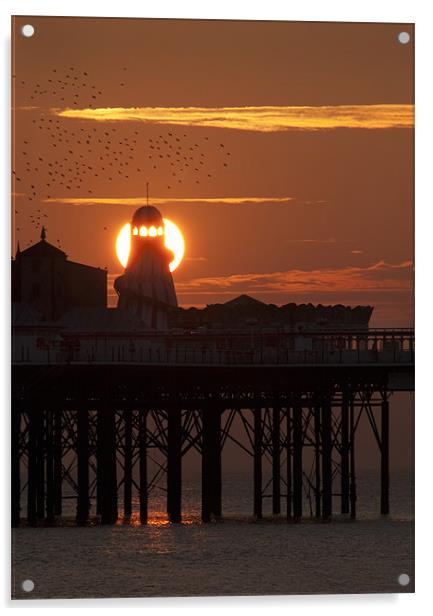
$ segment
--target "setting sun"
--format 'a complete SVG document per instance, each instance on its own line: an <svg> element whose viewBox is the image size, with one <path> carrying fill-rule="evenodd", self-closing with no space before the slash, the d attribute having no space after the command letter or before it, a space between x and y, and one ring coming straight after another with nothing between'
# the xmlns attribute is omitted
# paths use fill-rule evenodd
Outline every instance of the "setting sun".
<svg viewBox="0 0 433 616"><path fill-rule="evenodd" d="M183 236L177 225L164 217L165 246L174 253L174 258L169 267L171 272L175 271L181 262L183 258L185 250L185 245ZM130 224L126 223L120 230L117 236L116 243L116 253L119 260L123 267L126 267L128 261L130 250ZM162 235L162 229L157 230L152 226L148 235L154 236L155 234ZM140 234L144 235L144 226L142 233L140 229ZM133 233L137 234L135 229Z"/></svg>

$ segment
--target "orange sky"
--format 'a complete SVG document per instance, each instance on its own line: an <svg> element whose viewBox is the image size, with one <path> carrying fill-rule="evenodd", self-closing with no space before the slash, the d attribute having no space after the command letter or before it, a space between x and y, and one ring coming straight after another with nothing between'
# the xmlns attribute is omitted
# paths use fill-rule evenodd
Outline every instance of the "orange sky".
<svg viewBox="0 0 433 616"><path fill-rule="evenodd" d="M403 29L413 34L413 26L393 24L344 24L18 17L13 24L13 102L14 106L13 245L19 239L22 248L37 239L41 222L47 226L48 240L61 245L71 259L108 268L110 281L121 270L114 253L115 234L145 196L145 182L162 213L180 226L186 238L186 258L174 275L180 304L199 305L226 300L242 292L276 304L291 302L374 304L373 326L412 326L413 226L413 44L399 45L396 35ZM19 29L25 23L33 23L36 34L29 40L21 36Z"/></svg>

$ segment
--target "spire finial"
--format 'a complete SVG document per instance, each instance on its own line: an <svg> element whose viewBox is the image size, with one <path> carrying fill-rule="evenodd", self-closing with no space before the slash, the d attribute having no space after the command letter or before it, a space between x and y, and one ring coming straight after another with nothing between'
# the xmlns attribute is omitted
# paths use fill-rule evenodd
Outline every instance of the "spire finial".
<svg viewBox="0 0 433 616"><path fill-rule="evenodd" d="M40 236L41 240L44 241L46 240L46 231L44 226L42 226L42 228Z"/></svg>
<svg viewBox="0 0 433 616"><path fill-rule="evenodd" d="M146 182L146 204L148 207L149 203L149 182Z"/></svg>

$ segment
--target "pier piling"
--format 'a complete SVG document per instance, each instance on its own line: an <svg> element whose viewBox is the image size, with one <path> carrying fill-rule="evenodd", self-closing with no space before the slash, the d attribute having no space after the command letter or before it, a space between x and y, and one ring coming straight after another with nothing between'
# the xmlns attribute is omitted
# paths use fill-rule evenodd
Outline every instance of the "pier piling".
<svg viewBox="0 0 433 616"><path fill-rule="evenodd" d="M181 487L182 475L181 468L182 464L181 455L181 408L171 408L168 412L168 424L167 433L168 431L167 445L168 449L167 454L167 511L170 522L176 523L181 521Z"/></svg>
<svg viewBox="0 0 433 616"><path fill-rule="evenodd" d="M142 524L146 524L148 519L148 497L147 474L147 410L140 410L138 415L139 425L139 487L140 485L139 494L139 509L140 521Z"/></svg>
<svg viewBox="0 0 433 616"><path fill-rule="evenodd" d="M314 493L315 497L315 518L321 518L321 499L322 495L321 490L321 467L320 463L321 455L321 411L320 406L314 406L314 440L315 462L315 489Z"/></svg>
<svg viewBox="0 0 433 616"><path fill-rule="evenodd" d="M111 524L115 522L118 516L117 503L117 475L116 452L115 413L114 409L110 405L106 404L98 411L98 440L100 440L99 455L97 473L98 471L100 490L100 511L102 524Z"/></svg>
<svg viewBox="0 0 433 616"><path fill-rule="evenodd" d="M221 493L221 410L215 405L211 403L208 407L203 409L202 414L202 520L207 523L214 517L220 517L222 512Z"/></svg>
<svg viewBox="0 0 433 616"><path fill-rule="evenodd" d="M346 391L343 395L341 410L341 514L349 514L349 496L350 488L349 465L349 411Z"/></svg>
<svg viewBox="0 0 433 616"><path fill-rule="evenodd" d="M36 485L37 463L37 429L36 425L37 419L37 413L36 409L28 409L28 463L27 486L27 521L30 526L36 525L37 516L36 503Z"/></svg>
<svg viewBox="0 0 433 616"><path fill-rule="evenodd" d="M325 402L322 407L322 475L323 487L322 510L322 518L326 520L332 515L332 406L327 402Z"/></svg>
<svg viewBox="0 0 433 616"><path fill-rule="evenodd" d="M63 454L62 445L62 414L61 409L57 408L53 412L53 463L54 485L54 516L62 516L62 458Z"/></svg>
<svg viewBox="0 0 433 616"><path fill-rule="evenodd" d="M383 399L381 407L381 445L380 450L381 458L381 514L385 515L389 513L389 400Z"/></svg>
<svg viewBox="0 0 433 616"><path fill-rule="evenodd" d="M20 520L20 498L21 490L20 467L20 445L21 423L21 412L19 407L15 408L12 408L11 419L11 504L11 523L13 527L19 526Z"/></svg>
<svg viewBox="0 0 433 616"><path fill-rule="evenodd" d="M55 486L54 463L54 426L53 411L50 409L46 411L45 439L46 443L46 517L48 522L51 523L54 521L55 513Z"/></svg>
<svg viewBox="0 0 433 616"><path fill-rule="evenodd" d="M83 404L77 411L77 482L78 486L77 505L77 510L76 515L78 524L82 525L87 522L89 513L89 425L88 410Z"/></svg>
<svg viewBox="0 0 433 616"><path fill-rule="evenodd" d="M350 412L349 417L350 445L350 515L353 520L356 516L357 487L356 484L356 469L355 446L355 413L354 404L352 398L349 408Z"/></svg>
<svg viewBox="0 0 433 616"><path fill-rule="evenodd" d="M128 409L123 412L124 424L124 492L124 517L130 517L132 512L132 411Z"/></svg>
<svg viewBox="0 0 433 616"><path fill-rule="evenodd" d="M286 484L287 482L286 491L286 517L289 521L292 517L292 419L291 415L292 415L290 406L288 406L286 412Z"/></svg>
<svg viewBox="0 0 433 616"><path fill-rule="evenodd" d="M255 408L253 411L254 437L253 467L254 469L253 477L254 491L254 499L253 508L255 519L261 519L263 515L262 508L262 444L263 438L262 415L262 408Z"/></svg>
<svg viewBox="0 0 433 616"><path fill-rule="evenodd" d="M43 520L45 517L45 445L44 425L45 427L45 412L43 408L37 408L35 413L36 455L36 515L39 520Z"/></svg>
<svg viewBox="0 0 433 616"><path fill-rule="evenodd" d="M295 521L299 521L302 517L302 493L303 481L302 456L303 439L302 428L302 408L298 402L293 409L293 514Z"/></svg>
<svg viewBox="0 0 433 616"><path fill-rule="evenodd" d="M280 493L281 491L281 467L280 454L281 450L280 439L280 410L278 407L274 407L272 413L272 503L273 505L272 510L274 515L279 515L281 511Z"/></svg>

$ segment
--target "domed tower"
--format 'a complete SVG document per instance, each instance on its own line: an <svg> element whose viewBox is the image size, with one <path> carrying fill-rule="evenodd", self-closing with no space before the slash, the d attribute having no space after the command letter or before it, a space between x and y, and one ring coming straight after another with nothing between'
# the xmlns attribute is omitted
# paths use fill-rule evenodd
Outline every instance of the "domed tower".
<svg viewBox="0 0 433 616"><path fill-rule="evenodd" d="M114 283L114 287L119 296L118 307L128 311L145 326L151 329L163 331L167 329L167 317L169 309L178 305L172 277L169 266L175 255L165 246L164 237L165 231L163 219L159 211L155 207L147 205L139 208L134 214L131 223L131 248L124 274L117 278Z"/></svg>

